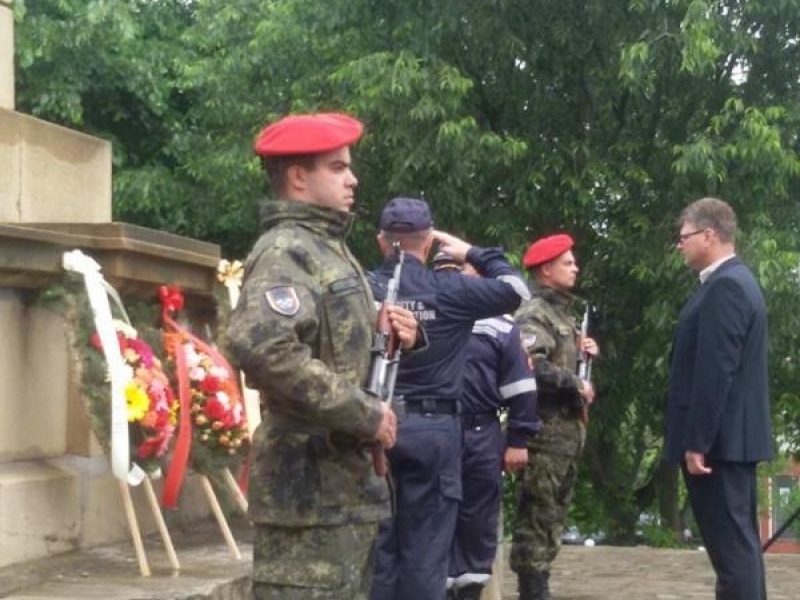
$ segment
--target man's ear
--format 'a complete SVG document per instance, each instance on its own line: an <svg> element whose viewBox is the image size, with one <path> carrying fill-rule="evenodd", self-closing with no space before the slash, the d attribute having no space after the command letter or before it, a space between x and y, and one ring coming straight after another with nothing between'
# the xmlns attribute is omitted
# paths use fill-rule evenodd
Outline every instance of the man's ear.
<svg viewBox="0 0 800 600"><path fill-rule="evenodd" d="M298 190L305 191L307 184L307 172L305 168L298 164L291 164L286 171L286 181L287 189L296 191Z"/></svg>
<svg viewBox="0 0 800 600"><path fill-rule="evenodd" d="M427 237L423 248L424 252L424 260L426 261L434 245L435 241L432 231L430 231Z"/></svg>
<svg viewBox="0 0 800 600"><path fill-rule="evenodd" d="M389 253L389 245L380 231L376 236L377 242L382 255L387 257Z"/></svg>

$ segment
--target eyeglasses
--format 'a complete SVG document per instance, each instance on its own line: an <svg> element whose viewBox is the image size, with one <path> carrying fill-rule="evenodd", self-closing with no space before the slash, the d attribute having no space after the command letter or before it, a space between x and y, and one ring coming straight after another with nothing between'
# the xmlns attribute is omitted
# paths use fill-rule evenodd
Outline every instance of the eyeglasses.
<svg viewBox="0 0 800 600"><path fill-rule="evenodd" d="M676 241L678 245L683 244L688 238L698 234L706 232L706 228L693 231L681 234L678 235Z"/></svg>

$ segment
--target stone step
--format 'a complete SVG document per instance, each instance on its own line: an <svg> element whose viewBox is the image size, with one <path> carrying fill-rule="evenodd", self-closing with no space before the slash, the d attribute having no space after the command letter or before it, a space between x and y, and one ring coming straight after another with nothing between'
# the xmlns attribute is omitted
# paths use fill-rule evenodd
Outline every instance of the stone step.
<svg viewBox="0 0 800 600"><path fill-rule="evenodd" d="M43 556L70 551L79 546L81 513L80 482L76 473L53 466L43 461L22 461L0 464L0 548L4 549L0 555L0 565L6 565Z"/></svg>
<svg viewBox="0 0 800 600"><path fill-rule="evenodd" d="M237 560L225 543L215 521L207 520L194 523L191 527L170 528L181 569L172 571L159 535L145 537L145 548L152 575L141 578L133 546L128 541L25 562L10 567L0 568L0 597L10 600L228 600L245 600L250 597L251 553L251 531L248 523L242 517L231 517L230 523L243 559Z"/></svg>
<svg viewBox="0 0 800 600"><path fill-rule="evenodd" d="M130 540L130 533L118 480L111 476L106 457L82 457L69 455L55 459L41 459L0 463L0 567L80 549ZM209 517L211 510L197 476L190 476L185 483L181 494L180 509L164 513L169 528L186 526ZM144 536L156 532L157 524L143 486L130 488L139 527ZM157 480L153 488L156 496L160 495L160 486Z"/></svg>

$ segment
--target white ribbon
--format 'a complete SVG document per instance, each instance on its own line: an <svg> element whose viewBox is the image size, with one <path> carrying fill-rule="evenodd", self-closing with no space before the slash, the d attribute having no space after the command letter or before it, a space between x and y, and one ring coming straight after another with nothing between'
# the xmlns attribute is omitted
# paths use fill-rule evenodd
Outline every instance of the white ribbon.
<svg viewBox="0 0 800 600"><path fill-rule="evenodd" d="M101 267L95 260L78 250L64 252L62 264L65 270L76 272L83 276L96 328L106 360L111 384L111 464L112 472L115 477L136 486L143 480L135 464L131 468L127 411L125 388L131 378L130 369L126 369L120 350L109 301L109 294L115 300L128 323L129 321L116 292L104 279L100 272Z"/></svg>

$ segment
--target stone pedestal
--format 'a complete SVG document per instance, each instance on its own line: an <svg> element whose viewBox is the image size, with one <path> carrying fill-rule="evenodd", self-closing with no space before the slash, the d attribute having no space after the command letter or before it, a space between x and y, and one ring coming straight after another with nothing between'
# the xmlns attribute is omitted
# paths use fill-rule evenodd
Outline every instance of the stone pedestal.
<svg viewBox="0 0 800 600"><path fill-rule="evenodd" d="M11 0L0 0L0 108L13 110L15 106L14 48L13 14L11 8Z"/></svg>

